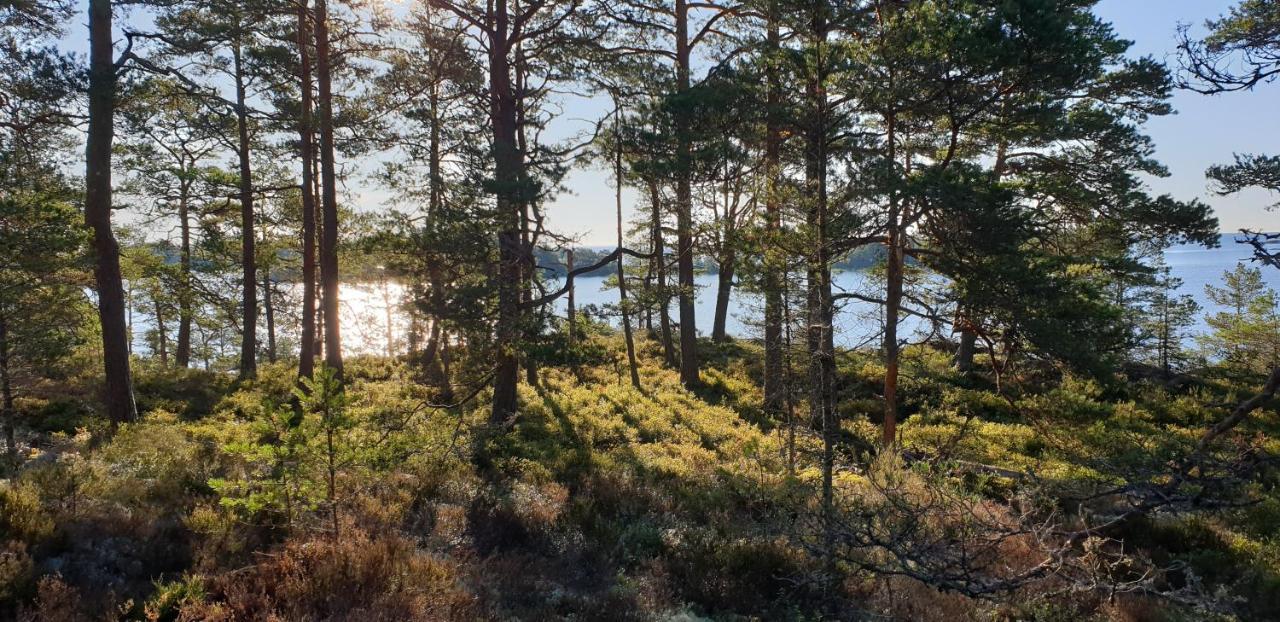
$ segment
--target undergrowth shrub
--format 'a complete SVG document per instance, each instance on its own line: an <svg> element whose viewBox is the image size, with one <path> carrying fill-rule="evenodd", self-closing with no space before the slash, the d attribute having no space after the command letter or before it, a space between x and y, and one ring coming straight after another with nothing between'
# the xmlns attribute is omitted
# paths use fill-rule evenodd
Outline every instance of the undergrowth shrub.
<svg viewBox="0 0 1280 622"><path fill-rule="evenodd" d="M465 589L463 573L455 563L418 549L410 539L388 535L372 538L349 524L340 537L307 537L292 540L251 567L203 580L206 591L200 599L180 605L180 620L243 620L256 619L362 621L435 620L473 620L482 616L478 601Z"/></svg>

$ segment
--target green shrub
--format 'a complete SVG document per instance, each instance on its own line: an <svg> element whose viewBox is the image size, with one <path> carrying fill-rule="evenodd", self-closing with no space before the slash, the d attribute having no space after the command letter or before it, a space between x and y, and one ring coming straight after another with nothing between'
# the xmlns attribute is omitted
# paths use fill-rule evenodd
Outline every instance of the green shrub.
<svg viewBox="0 0 1280 622"><path fill-rule="evenodd" d="M156 582L154 592L144 605L144 611L148 622L171 622L178 619L184 607L195 608L206 601L207 593L206 579L198 575L187 575L177 580L166 582Z"/></svg>
<svg viewBox="0 0 1280 622"><path fill-rule="evenodd" d="M18 484L0 483L0 541L10 540L33 544L48 538L54 531L53 518L45 511L37 488L29 484Z"/></svg>
<svg viewBox="0 0 1280 622"><path fill-rule="evenodd" d="M24 419L28 426L37 432L75 434L78 429L100 427L101 421L91 407L83 401L74 397L54 397L45 402Z"/></svg>

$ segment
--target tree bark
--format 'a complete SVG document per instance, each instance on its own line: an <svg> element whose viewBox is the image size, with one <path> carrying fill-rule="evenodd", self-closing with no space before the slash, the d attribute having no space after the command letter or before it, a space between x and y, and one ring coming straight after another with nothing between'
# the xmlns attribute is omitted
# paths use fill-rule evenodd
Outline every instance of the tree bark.
<svg viewBox="0 0 1280 622"><path fill-rule="evenodd" d="M258 311L255 240L256 240L252 174L250 156L250 144L244 75L242 43L238 32L232 46L236 103L237 151L239 170L239 200L241 209L242 275L242 334L239 373L241 380L256 377L257 319Z"/></svg>
<svg viewBox="0 0 1280 622"><path fill-rule="evenodd" d="M325 329L325 314L323 290L320 275L320 265L322 220L321 189L319 167L318 145L313 141L313 148L316 152L313 160L309 162L313 185L311 194L315 202L315 218L313 223L316 257L315 269L317 274L314 283L314 298L316 302L316 331L313 349L313 354L317 360L322 360L325 356L325 341L327 333ZM311 121L315 121L314 110ZM315 139L314 131L312 138Z"/></svg>
<svg viewBox="0 0 1280 622"><path fill-rule="evenodd" d="M727 318L733 283L734 272L736 267L736 253L731 247L723 251L718 273L718 280L717 295L712 335L713 341L722 343L728 341L727 330ZM727 241L726 246L735 242Z"/></svg>
<svg viewBox="0 0 1280 622"><path fill-rule="evenodd" d="M677 260L678 264L680 340L680 376L682 384L690 390L699 384L699 371L695 309L694 256L692 225L692 195L691 191L692 147L689 140L689 122L682 111L676 118L677 160L676 196L677 208ZM690 88L690 50L688 34L688 0L675 0L676 62L676 88L679 95L685 94Z"/></svg>
<svg viewBox="0 0 1280 622"><path fill-rule="evenodd" d="M617 260L617 270L621 315L631 383L636 390L641 388L635 352L634 342L628 304L625 270L625 254L619 252ZM621 106L615 101L615 148L614 159L617 249L623 248L624 238L622 199L623 175L623 162L621 128Z"/></svg>
<svg viewBox="0 0 1280 622"><path fill-rule="evenodd" d="M898 403L897 388L899 376L900 345L898 335L899 319L903 287L903 261L901 249L901 236L897 226L898 215L895 207L891 212L891 225L887 263L887 289L885 314L884 349L886 370L884 384L884 411L882 427L882 443L886 448L895 445Z"/></svg>
<svg viewBox="0 0 1280 622"><path fill-rule="evenodd" d="M112 44L112 18L110 0L89 0L90 58L88 101L88 124L86 148L86 180L85 211L86 225L92 229L99 316L101 325L105 380L104 403L112 426L136 419L136 412L130 371L129 348L125 318L124 290L119 258L119 249L111 227L112 192L111 167L116 81Z"/></svg>
<svg viewBox="0 0 1280 622"><path fill-rule="evenodd" d="M178 303L179 320L175 356L176 365L181 368L186 368L190 365L191 347L191 331L194 313L192 308L193 299L191 265L191 229L189 207L190 186L188 181L183 181L180 190L181 194L178 204L178 213L180 228L180 289Z"/></svg>
<svg viewBox="0 0 1280 622"><path fill-rule="evenodd" d="M656 269L656 284L658 295L660 333L665 361L668 366L675 367L678 363L672 334L669 307L670 298L667 286L667 262L662 225L662 213L661 194L656 181L650 179L648 183L652 210L652 244Z"/></svg>
<svg viewBox="0 0 1280 622"><path fill-rule="evenodd" d="M1256 410L1265 406L1273 400L1277 392L1280 392L1280 367L1273 369L1262 390L1258 393L1241 402L1233 409L1231 414L1208 430L1197 443L1195 454L1201 456L1208 451L1215 440L1235 427Z"/></svg>
<svg viewBox="0 0 1280 622"><path fill-rule="evenodd" d="M322 225L320 249L320 268L323 293L323 304L325 319L324 348L325 362L341 383L344 378L340 331L339 305L338 224L334 134L331 85L332 73L327 15L327 0L315 0L316 67L318 88L317 107L319 115L322 203L321 207Z"/></svg>
<svg viewBox="0 0 1280 622"><path fill-rule="evenodd" d="M882 425L882 444L886 449L895 445L898 403L897 388L899 376L900 345L898 335L904 275L903 234L901 230L901 201L896 194L891 196L888 218L885 313L883 345L886 369L884 381L884 409ZM896 163L896 116L890 113L887 124L889 160Z"/></svg>
<svg viewBox="0 0 1280 622"><path fill-rule="evenodd" d="M0 314L0 400L0 427L2 427L6 443L8 459L11 464L17 465L17 449L15 427L15 416L14 398L11 381L7 318Z"/></svg>
<svg viewBox="0 0 1280 622"><path fill-rule="evenodd" d="M957 371L968 372L972 370L974 357L976 350L977 333L972 328L967 326L967 323L963 323L960 332L960 339L955 356L954 365Z"/></svg>
<svg viewBox="0 0 1280 622"><path fill-rule="evenodd" d="M267 353L268 361L274 363L277 359L276 330L275 325L272 286L270 270L270 264L263 266L262 286L263 294L263 307L267 333Z"/></svg>
<svg viewBox="0 0 1280 622"><path fill-rule="evenodd" d="M439 82L434 82L431 86L428 97L430 114L429 127L428 169L430 182L427 221L429 227L433 226L442 216L444 196L444 179L442 170L441 147L441 131ZM433 382L444 384L448 383L440 361L442 330L440 317L431 317L431 331L424 363L429 379ZM443 285L438 268L433 262L428 268L428 291L432 301L432 309L439 309Z"/></svg>
<svg viewBox="0 0 1280 622"><path fill-rule="evenodd" d="M153 296L153 302L156 321L156 330L158 345L158 353L162 367L168 367L168 356L167 337L161 301Z"/></svg>
<svg viewBox="0 0 1280 622"><path fill-rule="evenodd" d="M441 121L439 117L439 84L433 84L429 93L430 115L428 169L430 179L429 196L430 217L437 218L443 206L443 189L444 181L441 161Z"/></svg>
<svg viewBox="0 0 1280 622"><path fill-rule="evenodd" d="M441 321L433 319L426 348L423 356L425 372L428 383L447 389L448 385L448 379L446 370L443 364L444 357L445 341L448 337L444 333Z"/></svg>
<svg viewBox="0 0 1280 622"><path fill-rule="evenodd" d="M806 216L812 247L807 256L807 344L809 351L809 400L811 421L821 426L823 444L821 508L823 520L824 587L828 608L835 602L836 583L834 549L834 497L833 480L835 448L840 433L834 405L835 357L833 331L834 303L832 293L828 231L829 224L827 182L827 165L828 116L826 82L826 50L829 26L824 9L815 5L810 17L809 40L816 58L806 78L805 95L810 108L805 137L806 194L811 201Z"/></svg>
<svg viewBox="0 0 1280 622"><path fill-rule="evenodd" d="M571 281L567 294L567 307L568 339L571 346L576 340L576 320L575 287ZM566 267L567 273L571 273L574 268L574 252L572 248L566 250Z"/></svg>
<svg viewBox="0 0 1280 622"><path fill-rule="evenodd" d="M522 256L520 187L522 183L522 156L518 151L516 136L516 103L511 81L509 58L509 33L507 0L494 0L492 33L489 39L489 67L491 128L493 133L494 169L498 223L498 319L496 329L496 360L493 398L490 423L500 424L514 417L517 411L517 386L519 370L519 342L522 314L519 307Z"/></svg>
<svg viewBox="0 0 1280 622"><path fill-rule="evenodd" d="M776 417L782 413L784 405L785 376L783 372L783 298L782 294L786 257L779 243L781 234L781 207L778 184L782 133L778 109L781 104L781 83L777 66L778 58L770 58L766 65L766 120L764 165L766 230L763 267L764 313L764 411ZM771 2L767 19L767 52L776 56L780 47L778 4Z"/></svg>
<svg viewBox="0 0 1280 622"><path fill-rule="evenodd" d="M308 47L311 43L307 0L300 0L297 17L300 91L299 142L299 156L301 160L302 238L302 286L303 290L300 355L298 376L308 378L312 377L317 353L316 342L317 330L316 267L316 197L314 191L313 169L315 156L312 111L312 69Z"/></svg>

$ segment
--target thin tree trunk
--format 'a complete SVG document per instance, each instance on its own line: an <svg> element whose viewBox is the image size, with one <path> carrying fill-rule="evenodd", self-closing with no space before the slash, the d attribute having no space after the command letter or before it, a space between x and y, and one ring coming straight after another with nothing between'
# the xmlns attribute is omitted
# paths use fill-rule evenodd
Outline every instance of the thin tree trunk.
<svg viewBox="0 0 1280 622"><path fill-rule="evenodd" d="M126 316L126 329L127 339L126 343L129 355L133 355L133 343L135 335L133 328L133 312L134 308L133 303L133 284L131 280L126 287L125 294Z"/></svg>
<svg viewBox="0 0 1280 622"><path fill-rule="evenodd" d="M12 465L17 465L17 449L15 427L15 417L16 417L10 371L10 363L7 322L4 316L0 314L0 399L0 425L3 429L7 450L8 460Z"/></svg>
<svg viewBox="0 0 1280 622"><path fill-rule="evenodd" d="M643 326L647 337L652 340L656 340L657 336L653 322L653 305L644 305ZM642 290L646 292L652 292L655 273L655 259L651 257L647 263L646 268L646 272L642 282Z"/></svg>
<svg viewBox="0 0 1280 622"><path fill-rule="evenodd" d="M443 364L446 335L444 334L442 325L439 320L432 320L427 346L424 355L424 363L428 383L446 388L448 381L447 372Z"/></svg>
<svg viewBox="0 0 1280 622"><path fill-rule="evenodd" d="M956 352L954 364L957 371L968 372L972 370L973 366L973 361L976 350L977 334L975 330L967 324L967 319L961 319L960 340Z"/></svg>
<svg viewBox="0 0 1280 622"><path fill-rule="evenodd" d="M775 59L770 59L766 66L766 112L765 153L764 158L766 235L765 239L763 280L764 298L764 408L766 413L778 416L783 408L785 387L783 371L783 297L781 293L784 286L783 274L786 258L779 239L781 235L781 205L778 184L782 138L778 108L781 104L781 84ZM767 51L776 56L780 47L779 17L777 4L771 1L767 20Z"/></svg>
<svg viewBox="0 0 1280 622"><path fill-rule="evenodd" d="M267 351L268 361L274 363L277 359L276 329L275 325L272 284L269 264L263 266L263 278L262 282L263 298L263 307L267 333Z"/></svg>
<svg viewBox="0 0 1280 622"><path fill-rule="evenodd" d="M433 84L429 93L430 116L428 165L430 182L428 207L432 218L438 218L443 204L443 179L441 159L441 121L439 117L439 84Z"/></svg>
<svg viewBox="0 0 1280 622"><path fill-rule="evenodd" d="M314 348L317 360L323 360L324 355L325 315L325 308L323 302L323 293L321 284L317 280L315 298L319 302L316 315L316 329L317 333ZM319 243L317 243L317 252L319 252Z"/></svg>
<svg viewBox="0 0 1280 622"><path fill-rule="evenodd" d="M535 285L535 262L533 254L534 241L532 237L532 220L530 211L535 205L523 195L519 201L521 248L521 277L520 304L525 306L534 296L533 289ZM527 164L525 159L528 152L527 144L525 111L521 101L515 103L517 152L520 158L520 171L526 170ZM513 67L514 73L514 92L520 94L527 93L525 67L521 47L517 44L512 54L516 61ZM530 317L522 312L521 316L525 324L524 331L529 343L535 342L541 325L540 317ZM526 383L532 386L539 386L537 361L526 353L525 360Z"/></svg>
<svg viewBox="0 0 1280 622"><path fill-rule="evenodd" d="M1208 451L1215 440L1235 427L1256 410L1265 406L1273 400L1277 392L1280 392L1280 366L1273 369L1266 383L1260 392L1237 404L1230 415L1220 421L1202 435L1196 446L1193 456L1201 457Z"/></svg>
<svg viewBox="0 0 1280 622"><path fill-rule="evenodd" d="M394 357L395 354L393 315L394 308L391 297L391 293L388 282L384 274L381 285L384 302L384 312L386 353L387 357Z"/></svg>
<svg viewBox="0 0 1280 622"><path fill-rule="evenodd" d="M793 341L792 329L793 325L790 309L790 302L789 287L785 278L781 280L780 312L782 323L782 360L778 371L783 375L777 382L781 387L781 402L782 410L785 414L788 429L787 434L787 447L788 475L794 475L796 463L796 434L797 420L792 390L789 381L793 373L792 360L791 356Z"/></svg>
<svg viewBox="0 0 1280 622"><path fill-rule="evenodd" d="M567 311L568 333L568 340L571 345L575 342L576 336L576 316L575 293L575 283L570 281L567 293ZM574 268L574 250L570 247L566 252L566 265L567 273L572 272Z"/></svg>
<svg viewBox="0 0 1280 622"><path fill-rule="evenodd" d="M883 346L886 369L884 383L884 410L882 426L882 444L886 449L895 445L898 403L897 392L899 373L900 345L898 335L904 275L903 237L901 229L901 201L896 194L890 198L887 246L886 287ZM887 122L889 158L890 162L896 162L896 115L890 114Z"/></svg>
<svg viewBox="0 0 1280 622"><path fill-rule="evenodd" d="M808 228L812 232L811 249L808 255L807 286L810 410L811 420L821 425L823 443L822 458L822 485L823 549L826 599L829 607L835 602L836 591L834 547L834 493L833 489L834 449L840 432L834 406L835 357L833 335L833 304L828 240L827 153L826 50L828 31L826 16L822 8L815 8L811 16L810 35L816 57L806 83L806 98L811 107L805 152L807 194L811 202L807 214Z"/></svg>
<svg viewBox="0 0 1280 622"><path fill-rule="evenodd" d="M439 83L433 83L428 96L430 114L428 162L430 184L427 220L428 226L434 227L442 216L444 193L444 180L442 171L441 148L441 120L439 114ZM431 330L427 353L424 362L429 378L432 382L448 383L442 368L440 358L441 353L440 342L442 331L439 317L432 317L431 322ZM440 309L440 298L443 285L438 269L433 263L428 269L428 289L433 309Z"/></svg>
<svg viewBox="0 0 1280 622"><path fill-rule="evenodd" d="M168 367L168 356L167 337L161 302L157 299L153 297L153 302L156 319L156 331L158 343L158 353L162 367Z"/></svg>
<svg viewBox="0 0 1280 622"><path fill-rule="evenodd" d="M722 343L728 341L727 330L727 319L736 261L736 253L731 249L727 249L722 252L722 257L718 273L718 280L717 295L712 335L714 341ZM732 244L732 241L725 244Z"/></svg>
<svg viewBox="0 0 1280 622"><path fill-rule="evenodd" d="M333 115L331 85L332 73L327 15L327 0L315 0L316 67L318 88L317 107L319 114L322 203L322 225L320 251L320 264L325 320L324 346L325 364L333 370L340 383L344 377L340 332L339 307L338 224Z"/></svg>
<svg viewBox="0 0 1280 622"><path fill-rule="evenodd" d="M450 380L452 377L451 371L452 353L449 333L442 328L440 335L440 354L439 358L443 381L441 385L440 398L446 403L453 401L454 397L453 388Z"/></svg>
<svg viewBox="0 0 1280 622"><path fill-rule="evenodd" d="M652 246L656 264L656 284L658 295L660 333L664 354L664 360L669 367L677 366L677 357L673 341L669 309L670 299L667 287L667 263L662 226L662 214L661 195L656 180L649 180L648 184L652 210Z"/></svg>
<svg viewBox="0 0 1280 622"><path fill-rule="evenodd" d="M255 237L255 221L248 121L244 75L242 44L238 33L232 47L236 103L237 150L239 169L239 200L241 209L242 275L243 296L242 301L242 334L239 373L241 380L256 377L256 333L258 312Z"/></svg>
<svg viewBox="0 0 1280 622"><path fill-rule="evenodd" d="M178 212L180 228L180 289L178 303L179 321L175 356L177 367L186 368L190 365L191 349L191 331L194 312L192 308L193 299L191 265L191 228L189 210L189 182L184 181L181 185L181 194L178 204Z"/></svg>
<svg viewBox="0 0 1280 622"><path fill-rule="evenodd" d="M531 221L527 213L528 205L521 207L521 272L520 305L525 305L533 298L534 277L532 249L530 234ZM539 386L537 361L533 357L526 354L523 367L525 371L526 383L532 386ZM524 329L527 339L531 344L537 337L537 323L522 312L521 317L527 323ZM524 153L522 131L521 133L519 152Z"/></svg>
<svg viewBox="0 0 1280 622"><path fill-rule="evenodd" d="M302 220L302 285L303 289L300 356L298 371L299 377L312 378L317 353L316 246L316 196L314 190L313 170L315 157L312 112L312 72L310 55L308 49L311 42L308 11L306 0L299 1L297 18L300 90L299 143L299 155L302 165L301 178Z"/></svg>
<svg viewBox="0 0 1280 622"><path fill-rule="evenodd" d="M325 309L323 291L320 275L320 257L322 242L322 213L321 197L322 193L320 181L318 149L313 141L313 148L316 152L316 158L310 162L311 172L313 183L312 194L315 204L315 219L312 225L313 227L316 256L315 264L316 276L314 283L314 298L316 302L316 330L313 352L316 360L323 360L325 356L325 340L327 334L324 321ZM313 112L312 121L316 119Z"/></svg>
<svg viewBox="0 0 1280 622"><path fill-rule="evenodd" d="M727 327L728 310L731 299L736 263L736 230L738 217L736 199L731 197L730 186L731 171L727 159L724 164L723 192L724 196L724 211L720 223L720 242L718 246L717 293L713 318L712 341L719 343L728 342Z"/></svg>
<svg viewBox="0 0 1280 622"><path fill-rule="evenodd" d="M624 254L618 253L617 268L620 306L631 384L637 389L641 388L637 364L627 296ZM615 101L615 146L614 161L617 247L622 249L624 241L622 198L623 176L623 167L621 133L621 106Z"/></svg>
<svg viewBox="0 0 1280 622"><path fill-rule="evenodd" d="M695 309L694 256L692 225L692 198L691 187L692 147L689 140L688 120L682 111L676 118L677 160L676 199L677 205L677 253L679 292L680 352L680 379L685 387L691 389L699 385L699 371ZM675 0L676 70L676 89L678 94L684 94L690 87L690 54L688 32L688 0Z"/></svg>
<svg viewBox="0 0 1280 622"><path fill-rule="evenodd" d="M124 294L118 248L111 226L112 191L111 178L111 160L116 82L112 45L112 20L110 0L89 0L90 58L88 101L88 124L86 148L86 179L85 212L86 224L93 230L96 280L104 360L105 390L104 400L108 416L113 426L136 419L136 407L133 394L129 358L129 348L125 321Z"/></svg>

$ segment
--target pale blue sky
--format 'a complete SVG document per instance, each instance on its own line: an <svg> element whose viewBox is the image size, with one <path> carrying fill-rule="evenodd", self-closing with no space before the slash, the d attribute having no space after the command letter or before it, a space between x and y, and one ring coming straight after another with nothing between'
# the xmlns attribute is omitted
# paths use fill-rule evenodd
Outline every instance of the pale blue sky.
<svg viewBox="0 0 1280 622"><path fill-rule="evenodd" d="M1278 200L1261 191L1247 192L1229 197L1218 197L1210 191L1203 173L1211 164L1229 162L1234 152L1280 153L1280 115L1275 114L1280 102L1280 85L1270 84L1250 92L1210 96L1178 91L1172 101L1178 114L1152 120L1146 128L1157 146L1157 158L1169 167L1170 177L1149 181L1154 193L1167 193L1184 200L1198 198L1213 206L1225 232L1244 227L1280 231L1280 212L1267 212L1262 208ZM1199 32L1205 20L1223 14L1235 0L1102 0L1095 11L1104 19L1111 22L1119 35L1134 42L1131 52L1135 56L1150 55L1176 68L1174 35L1179 22L1191 23ZM579 234L584 244L611 245L615 218L613 192L608 174L598 170L575 170L566 181L573 192L564 194L548 206L548 224L558 232ZM581 117L597 114L589 104L577 103L568 108L562 118ZM624 207L630 208L634 195L626 193Z"/></svg>

